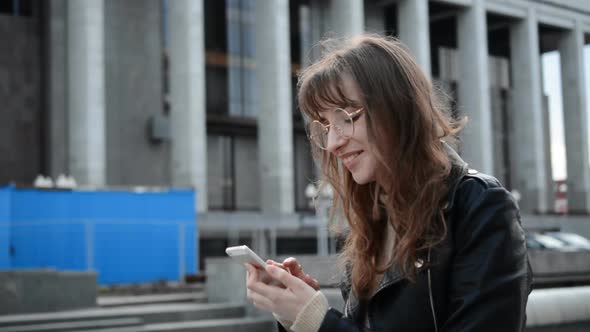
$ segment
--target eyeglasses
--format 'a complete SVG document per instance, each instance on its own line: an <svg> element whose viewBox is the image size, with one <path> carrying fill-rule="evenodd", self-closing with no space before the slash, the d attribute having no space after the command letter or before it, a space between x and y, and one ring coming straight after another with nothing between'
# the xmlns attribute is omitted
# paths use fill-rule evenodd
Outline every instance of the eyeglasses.
<svg viewBox="0 0 590 332"><path fill-rule="evenodd" d="M330 124L326 125L317 120L312 121L308 126L309 139L317 145L320 149L325 150L327 149L328 140L328 136L330 128L334 128L339 136L346 139L350 139L354 134L354 121L365 108L361 108L349 113L345 110L341 108L337 108L333 110L332 122Z"/></svg>

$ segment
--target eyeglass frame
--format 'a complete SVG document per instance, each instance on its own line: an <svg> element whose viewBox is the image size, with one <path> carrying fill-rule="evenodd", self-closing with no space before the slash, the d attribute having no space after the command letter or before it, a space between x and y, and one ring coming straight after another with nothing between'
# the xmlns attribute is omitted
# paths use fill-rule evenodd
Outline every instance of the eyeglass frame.
<svg viewBox="0 0 590 332"><path fill-rule="evenodd" d="M352 132L350 136L346 137L338 132L338 129L336 132L337 135L342 138L349 139L354 135L354 121L353 116L355 116L366 109L363 107L361 107L349 113L346 109L342 108L336 108L331 111L339 110L343 111L351 122L352 126ZM328 135L332 124L324 125L320 120L314 120L307 125L307 131L309 132L308 139L312 142L319 148L323 150L327 150L327 146L323 147L318 143L314 140L309 129L313 123L319 123L326 131Z"/></svg>

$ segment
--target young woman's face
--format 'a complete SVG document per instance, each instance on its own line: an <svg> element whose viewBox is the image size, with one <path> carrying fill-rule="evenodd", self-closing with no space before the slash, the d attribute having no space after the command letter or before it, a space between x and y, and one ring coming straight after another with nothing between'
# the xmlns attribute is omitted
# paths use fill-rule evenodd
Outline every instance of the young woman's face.
<svg viewBox="0 0 590 332"><path fill-rule="evenodd" d="M329 129L326 150L330 153L334 154L342 164L351 174L356 183L361 184L366 184L376 180L377 166L377 160L373 151L372 144L370 144L367 129L365 109L353 116L354 132L350 138L340 136L334 128ZM343 77L343 91L347 99L357 102L355 104L361 104L361 93L359 88L355 81L347 77ZM328 124L332 124L337 120L335 119L336 113L332 110L326 110L321 112L322 122ZM357 107L348 107L340 106L351 115L357 111Z"/></svg>

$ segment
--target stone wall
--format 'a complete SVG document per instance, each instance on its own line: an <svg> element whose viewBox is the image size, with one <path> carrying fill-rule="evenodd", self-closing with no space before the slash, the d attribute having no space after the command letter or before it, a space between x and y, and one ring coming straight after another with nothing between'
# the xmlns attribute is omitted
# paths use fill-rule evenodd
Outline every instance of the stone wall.
<svg viewBox="0 0 590 332"><path fill-rule="evenodd" d="M42 121L40 103L40 39L38 31L38 20L33 17L16 17L4 15L0 15L0 40L2 44L0 50L0 183L15 182L19 184L31 184L41 168L41 142L40 137Z"/></svg>
<svg viewBox="0 0 590 332"><path fill-rule="evenodd" d="M16 270L0 271L0 314L14 314L40 312L48 312L95 307L97 293L95 272L65 272L46 269L48 270Z"/></svg>

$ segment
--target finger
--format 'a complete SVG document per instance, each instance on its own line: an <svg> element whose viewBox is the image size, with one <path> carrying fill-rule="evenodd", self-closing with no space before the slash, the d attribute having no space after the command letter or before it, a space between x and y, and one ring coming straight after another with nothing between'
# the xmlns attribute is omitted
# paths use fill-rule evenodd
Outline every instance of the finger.
<svg viewBox="0 0 590 332"><path fill-rule="evenodd" d="M272 311L273 307L273 303L269 299L254 291L248 290L247 295L248 300L253 303L256 307L267 311Z"/></svg>
<svg viewBox="0 0 590 332"><path fill-rule="evenodd" d="M266 282L258 281L247 285L248 289L257 293L269 299L273 300L281 296L281 292L283 292L285 288L283 287L278 287L274 285L270 282ZM276 282L278 282L271 278L271 282L273 280Z"/></svg>
<svg viewBox="0 0 590 332"><path fill-rule="evenodd" d="M259 275L258 270L251 265L252 264L245 264L247 269L247 284L249 284L258 281L259 277Z"/></svg>
<svg viewBox="0 0 590 332"><path fill-rule="evenodd" d="M320 288L319 282L304 272L301 266L295 257L289 257L283 261L283 265L284 265L290 269L291 274L301 279L305 282L310 286L316 290L319 290Z"/></svg>
<svg viewBox="0 0 590 332"><path fill-rule="evenodd" d="M267 284L271 283L274 279L265 271L267 270L261 270L256 272L258 272L258 277L257 281Z"/></svg>
<svg viewBox="0 0 590 332"><path fill-rule="evenodd" d="M279 263L275 261L271 260L267 260L266 263L269 265L277 266L278 267L285 270L289 271L289 270L286 266L281 263Z"/></svg>
<svg viewBox="0 0 590 332"><path fill-rule="evenodd" d="M289 257L283 261L283 265L287 267L293 275L298 276L296 277L302 278L304 274L303 275L303 271L302 267L297 260L293 257Z"/></svg>
<svg viewBox="0 0 590 332"><path fill-rule="evenodd" d="M306 274L303 280L310 286L316 290L318 290L320 289L320 285L317 279L315 279Z"/></svg>
<svg viewBox="0 0 590 332"><path fill-rule="evenodd" d="M283 261L283 265L293 268L300 266L300 265L296 258L292 257L289 257Z"/></svg>
<svg viewBox="0 0 590 332"><path fill-rule="evenodd" d="M292 275L286 271L271 265L268 265L266 270L273 278L279 281L288 288L293 289L300 289L306 283L299 278Z"/></svg>

